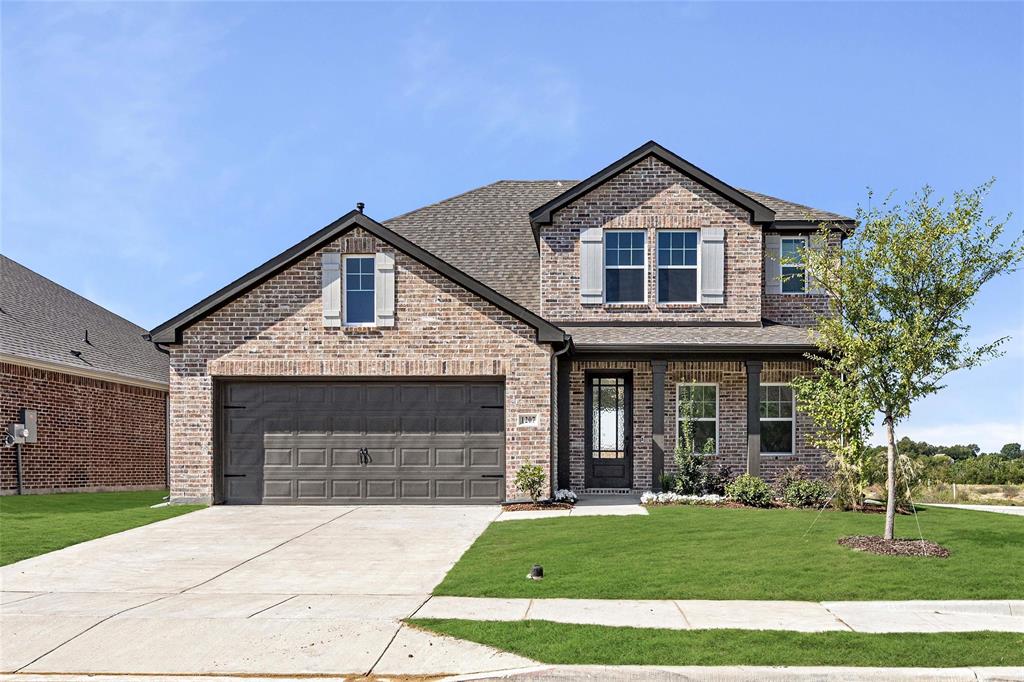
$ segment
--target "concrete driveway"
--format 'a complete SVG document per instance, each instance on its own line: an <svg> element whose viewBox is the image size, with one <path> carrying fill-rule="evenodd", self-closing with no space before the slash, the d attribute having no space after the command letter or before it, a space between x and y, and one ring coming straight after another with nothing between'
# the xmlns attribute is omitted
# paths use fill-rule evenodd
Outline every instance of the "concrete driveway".
<svg viewBox="0 0 1024 682"><path fill-rule="evenodd" d="M527 660L467 642L433 636L401 625L400 620L413 614L424 603L432 589L500 510L496 507L365 507L215 507L103 538L0 568L0 672L50 673L210 674L215 673L302 675L464 673L528 666Z"/></svg>

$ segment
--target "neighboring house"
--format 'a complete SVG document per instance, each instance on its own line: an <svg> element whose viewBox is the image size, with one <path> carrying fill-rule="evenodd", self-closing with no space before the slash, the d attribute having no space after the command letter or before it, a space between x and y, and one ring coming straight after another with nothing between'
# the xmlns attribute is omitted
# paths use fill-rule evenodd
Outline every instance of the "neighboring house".
<svg viewBox="0 0 1024 682"><path fill-rule="evenodd" d="M168 357L143 338L145 330L11 260L0 255L0 432L19 420L23 407L37 412L37 441L22 445L23 491L29 493L164 488L167 482L166 431ZM0 452L0 491L6 495L17 491L15 447L1 447Z"/></svg>
<svg viewBox="0 0 1024 682"><path fill-rule="evenodd" d="M821 221L835 222L838 241L852 219L733 187L651 142L583 181L499 181L381 223L355 210L150 332L171 354L171 487L173 499L266 504L495 502L515 497L514 474L525 463L538 463L557 487L607 492L658 488L660 472L672 471L681 404L696 406L696 437L724 465L770 477L797 463L822 474L824 455L807 441L808 419L796 411L788 382L810 367L802 355L813 348L807 328L827 300L793 268L782 277L779 255L817 246L814 234Z"/></svg>

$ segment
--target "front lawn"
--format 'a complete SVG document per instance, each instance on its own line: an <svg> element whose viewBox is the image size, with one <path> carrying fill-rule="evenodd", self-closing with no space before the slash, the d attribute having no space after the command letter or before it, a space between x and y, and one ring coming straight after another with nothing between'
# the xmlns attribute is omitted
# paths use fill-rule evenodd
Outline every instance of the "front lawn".
<svg viewBox="0 0 1024 682"><path fill-rule="evenodd" d="M564 624L544 621L486 622L477 621L414 619L411 623L426 629L498 648L547 664L666 665L713 665L918 667L1004 666L1011 667L1024 665L1024 634L995 632L866 634L849 632L805 633L801 632L727 629L715 630L672 630Z"/></svg>
<svg viewBox="0 0 1024 682"><path fill-rule="evenodd" d="M78 493L39 495L7 496L0 497L0 565L8 564L75 544L157 521L181 515L202 507L197 505L170 506L152 509L151 505L160 503L167 492L156 490L107 493Z"/></svg>
<svg viewBox="0 0 1024 682"><path fill-rule="evenodd" d="M816 517L816 511L738 509L676 506L651 508L649 516L559 518L493 523L433 591L438 595L551 598L825 600L989 599L1024 598L1024 577L1017 568L1024 565L1024 519L1000 514L936 508L918 511L925 538L946 546L953 553L948 559L883 557L852 551L835 543L840 536L882 533L883 515L827 511ZM897 535L915 538L918 529L912 515L897 518ZM542 582L524 579L533 563L541 563L546 574Z"/></svg>

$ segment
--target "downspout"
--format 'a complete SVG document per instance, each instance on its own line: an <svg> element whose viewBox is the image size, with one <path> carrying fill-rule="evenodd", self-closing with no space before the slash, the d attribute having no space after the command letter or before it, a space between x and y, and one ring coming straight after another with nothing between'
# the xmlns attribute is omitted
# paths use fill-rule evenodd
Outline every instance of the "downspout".
<svg viewBox="0 0 1024 682"><path fill-rule="evenodd" d="M165 395L164 413L165 429L165 483L168 489L170 488L170 437L169 439L170 425L169 421L170 413L170 396L169 387ZM169 357L171 352L168 349L153 341L149 333L141 335L144 340L152 342L155 348ZM165 499L169 501L170 494Z"/></svg>
<svg viewBox="0 0 1024 682"><path fill-rule="evenodd" d="M553 409L549 410L550 438L549 475L550 491L552 495L557 488L556 478L557 474L558 426L558 387L557 376L558 358L569 351L572 345L571 336L566 335L564 339L564 346L551 355L551 378L550 382L551 388L551 405ZM553 421L551 416L557 416Z"/></svg>

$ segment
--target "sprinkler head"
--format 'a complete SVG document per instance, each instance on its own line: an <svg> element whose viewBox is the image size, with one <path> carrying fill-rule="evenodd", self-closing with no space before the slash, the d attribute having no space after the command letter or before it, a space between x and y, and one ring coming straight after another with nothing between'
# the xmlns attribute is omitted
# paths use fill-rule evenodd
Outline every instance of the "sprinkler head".
<svg viewBox="0 0 1024 682"><path fill-rule="evenodd" d="M544 574L542 566L538 564L534 564L531 569L530 573L527 575L527 579L534 580L543 580Z"/></svg>

